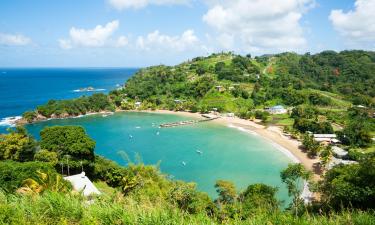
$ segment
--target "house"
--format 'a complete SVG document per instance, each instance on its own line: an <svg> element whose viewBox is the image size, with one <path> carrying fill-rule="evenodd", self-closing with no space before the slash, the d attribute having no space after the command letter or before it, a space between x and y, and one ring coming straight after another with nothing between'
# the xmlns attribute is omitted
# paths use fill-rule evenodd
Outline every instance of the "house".
<svg viewBox="0 0 375 225"><path fill-rule="evenodd" d="M233 113L227 113L226 116L229 117L235 117L235 114Z"/></svg>
<svg viewBox="0 0 375 225"><path fill-rule="evenodd" d="M217 91L221 92L225 91L225 88L222 86L217 86L215 87Z"/></svg>
<svg viewBox="0 0 375 225"><path fill-rule="evenodd" d="M140 102L136 102L135 104L136 108L140 107L142 103Z"/></svg>
<svg viewBox="0 0 375 225"><path fill-rule="evenodd" d="M184 100L175 99L174 101L176 104L180 104L184 102Z"/></svg>
<svg viewBox="0 0 375 225"><path fill-rule="evenodd" d="M331 161L330 162L327 166L328 171L329 170L333 168L333 167L341 164L346 165L355 164L359 162L349 160L337 159L339 158L332 157Z"/></svg>
<svg viewBox="0 0 375 225"><path fill-rule="evenodd" d="M269 108L265 108L265 110L271 114L283 114L287 113L287 111L284 107L280 105L277 105Z"/></svg>
<svg viewBox="0 0 375 225"><path fill-rule="evenodd" d="M315 141L320 142L325 142L331 144L336 144L341 142L337 139L337 135L335 134L313 134L313 137Z"/></svg>
<svg viewBox="0 0 375 225"><path fill-rule="evenodd" d="M342 159L347 157L346 156L348 155L348 152L337 146L332 146L332 151L335 157Z"/></svg>
<svg viewBox="0 0 375 225"><path fill-rule="evenodd" d="M65 177L62 179L69 181L72 185L74 190L80 192L82 192L83 196L100 195L101 193L89 179L86 175L85 177L85 172L82 172L82 173L70 176Z"/></svg>

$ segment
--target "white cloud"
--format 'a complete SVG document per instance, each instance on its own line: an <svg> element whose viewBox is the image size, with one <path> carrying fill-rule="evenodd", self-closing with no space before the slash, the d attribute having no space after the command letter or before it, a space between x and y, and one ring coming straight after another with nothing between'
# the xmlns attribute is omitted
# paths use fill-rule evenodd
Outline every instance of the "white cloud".
<svg viewBox="0 0 375 225"><path fill-rule="evenodd" d="M199 38L195 34L193 30L188 30L184 31L181 35L175 36L171 36L162 34L157 30L148 34L146 37L140 36L137 38L136 43L137 48L143 50L163 50L179 52L187 50L190 50L204 47L200 43Z"/></svg>
<svg viewBox="0 0 375 225"><path fill-rule="evenodd" d="M213 28L218 32L217 42L224 48L232 47L236 46L240 50L260 52L265 51L284 51L289 50L301 51L307 44L303 34L303 29L300 23L301 18L305 12L315 4L314 0L218 0L207 0L209 6L209 10L203 17L203 21Z"/></svg>
<svg viewBox="0 0 375 225"><path fill-rule="evenodd" d="M23 46L27 45L31 43L31 39L25 36L17 34L10 34L0 33L0 45L17 46Z"/></svg>
<svg viewBox="0 0 375 225"><path fill-rule="evenodd" d="M329 17L335 29L344 37L350 42L354 44L368 44L373 45L370 47L375 47L375 18L374 14L375 10L375 0L356 0L355 5L355 9L345 12L341 9L337 10L332 10Z"/></svg>
<svg viewBox="0 0 375 225"><path fill-rule="evenodd" d="M122 47L127 45L128 41L125 36L121 36L115 40L111 38L116 30L119 28L119 23L118 19L108 23L105 26L99 25L92 29L83 29L72 27L69 33L70 39L58 39L61 48L66 49L70 49L74 47Z"/></svg>
<svg viewBox="0 0 375 225"><path fill-rule="evenodd" d="M148 6L149 5L166 5L183 4L187 4L191 1L189 0L108 0L109 4L113 7L119 10L130 8L137 9L143 8Z"/></svg>

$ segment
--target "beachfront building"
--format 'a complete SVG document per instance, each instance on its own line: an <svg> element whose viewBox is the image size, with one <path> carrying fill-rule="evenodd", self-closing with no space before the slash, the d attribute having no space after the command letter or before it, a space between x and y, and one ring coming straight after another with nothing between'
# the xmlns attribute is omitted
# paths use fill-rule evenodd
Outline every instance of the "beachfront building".
<svg viewBox="0 0 375 225"><path fill-rule="evenodd" d="M341 164L346 165L355 164L359 162L349 160L345 160L334 157L333 156L330 162L327 166L328 171L329 170L333 168L333 167Z"/></svg>
<svg viewBox="0 0 375 225"><path fill-rule="evenodd" d="M226 116L229 117L235 117L235 114L233 113L227 113Z"/></svg>
<svg viewBox="0 0 375 225"><path fill-rule="evenodd" d="M186 101L183 100L175 99L174 101L176 104L180 104Z"/></svg>
<svg viewBox="0 0 375 225"><path fill-rule="evenodd" d="M341 148L337 146L332 146L332 151L335 157L338 158L343 159L347 157L348 153L348 152Z"/></svg>
<svg viewBox="0 0 375 225"><path fill-rule="evenodd" d="M100 195L101 193L90 180L86 175L85 177L85 172L82 172L82 173L70 176L65 177L62 179L69 181L72 185L74 190L80 192L82 192L82 195L86 197L89 196L96 195Z"/></svg>
<svg viewBox="0 0 375 225"><path fill-rule="evenodd" d="M141 102L135 102L135 107L138 108L141 106Z"/></svg>
<svg viewBox="0 0 375 225"><path fill-rule="evenodd" d="M314 140L320 143L335 144L337 144L341 142L337 139L337 135L335 134L313 134L313 136Z"/></svg>
<svg viewBox="0 0 375 225"><path fill-rule="evenodd" d="M272 107L266 108L265 107L265 111L269 112L271 114L283 114L287 113L287 108L286 110L283 106L279 105L277 105Z"/></svg>

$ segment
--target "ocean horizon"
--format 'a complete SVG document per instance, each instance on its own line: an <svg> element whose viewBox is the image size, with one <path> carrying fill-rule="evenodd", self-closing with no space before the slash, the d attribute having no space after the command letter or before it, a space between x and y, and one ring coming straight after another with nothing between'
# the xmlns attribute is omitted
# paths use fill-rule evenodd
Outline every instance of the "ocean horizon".
<svg viewBox="0 0 375 225"><path fill-rule="evenodd" d="M39 105L45 104L51 99L59 100L76 98L85 95L90 95L94 93L106 93L117 88L125 83L127 79L133 75L139 68L107 68L95 67L47 68L28 67L20 68L0 68L0 132L4 132L11 124L11 117L21 116L23 112L35 109ZM94 87L95 91L79 91L80 88Z"/></svg>

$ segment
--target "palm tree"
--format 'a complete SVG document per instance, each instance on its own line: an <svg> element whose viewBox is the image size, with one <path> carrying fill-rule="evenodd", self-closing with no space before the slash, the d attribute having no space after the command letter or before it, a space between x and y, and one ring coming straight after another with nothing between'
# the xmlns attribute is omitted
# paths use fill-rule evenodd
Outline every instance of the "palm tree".
<svg viewBox="0 0 375 225"><path fill-rule="evenodd" d="M57 174L50 175L50 174L39 171L37 171L37 175L36 179L30 178L27 179L23 181L22 187L17 190L17 193L25 194L28 193L33 193L38 194L42 193L47 190L50 190L54 192L65 192L69 189L67 183L67 182L62 179L61 175Z"/></svg>

